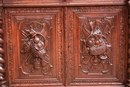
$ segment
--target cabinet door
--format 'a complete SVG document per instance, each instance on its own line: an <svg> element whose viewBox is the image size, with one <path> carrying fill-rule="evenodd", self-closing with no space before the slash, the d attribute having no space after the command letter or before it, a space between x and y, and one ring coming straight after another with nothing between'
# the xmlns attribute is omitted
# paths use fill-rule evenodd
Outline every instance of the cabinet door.
<svg viewBox="0 0 130 87"><path fill-rule="evenodd" d="M63 15L62 8L6 8L5 11L5 36L7 44L6 47L7 65L7 73L9 81L9 86L14 87L20 86L22 87L27 86L42 87L53 85L53 86L58 85L63 85L64 79L64 75L63 77L64 72L63 55L62 56L63 46L63 31L62 27L63 25L63 21L62 19Z"/></svg>
<svg viewBox="0 0 130 87"><path fill-rule="evenodd" d="M74 7L66 8L65 11L65 29L66 55L66 61L65 59L66 65L66 78L67 76L66 83L67 85L88 86L86 87L92 86L96 86L100 87L103 86L124 87L123 85L125 82L126 76L125 71L126 73L127 57L127 49L126 51L127 45L127 11L125 7L116 6L112 6L110 7L107 6L103 7Z"/></svg>

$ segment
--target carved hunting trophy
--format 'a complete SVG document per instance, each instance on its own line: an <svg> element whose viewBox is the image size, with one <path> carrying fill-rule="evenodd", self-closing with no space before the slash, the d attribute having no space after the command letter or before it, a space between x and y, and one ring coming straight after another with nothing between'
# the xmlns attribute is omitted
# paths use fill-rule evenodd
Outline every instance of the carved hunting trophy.
<svg viewBox="0 0 130 87"><path fill-rule="evenodd" d="M111 23L110 17L105 17L102 19L95 19L97 20L88 19L81 24L82 28L83 36L81 36L81 65L80 65L82 69L83 72L86 73L95 73L100 74L98 73L103 74L109 72L109 67L113 65L111 62L111 61L108 54L108 49L110 52L111 46L111 42L110 44L107 40L107 35L108 37L110 33L111 35L111 29L112 31L113 27Z"/></svg>
<svg viewBox="0 0 130 87"><path fill-rule="evenodd" d="M47 45L48 42L46 38L47 38L47 32L46 30L47 22L40 23L35 21L32 21L28 27L26 27L28 28L21 31L21 32L24 37L25 38L21 39L23 42L21 52L23 54L27 54L26 58L25 59L25 63L28 67L29 66L31 65L30 70L28 73L35 73L39 71L43 73L43 75L45 75L49 73L50 73L52 66L50 63L48 54ZM40 28L37 27L41 26L40 27Z"/></svg>

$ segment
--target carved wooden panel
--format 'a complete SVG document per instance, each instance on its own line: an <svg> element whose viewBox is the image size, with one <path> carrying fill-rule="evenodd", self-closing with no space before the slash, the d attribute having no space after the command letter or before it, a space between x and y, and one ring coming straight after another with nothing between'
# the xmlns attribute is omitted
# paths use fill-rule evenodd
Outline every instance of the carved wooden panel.
<svg viewBox="0 0 130 87"><path fill-rule="evenodd" d="M62 17L62 8L8 8L6 9L5 10L5 21L6 25L5 26L6 30L7 52L7 57L8 65L7 63L8 68L9 84L13 86L22 86L22 87L27 85L29 86L36 85L34 86L57 85L63 85L64 79L63 80L64 74L64 65L62 65L64 60L63 57L62 50L63 52L63 42Z"/></svg>
<svg viewBox="0 0 130 87"><path fill-rule="evenodd" d="M127 52L126 50L127 44L126 46L127 38L127 33L126 35L127 29L127 17L126 19L127 12L125 7L116 7L113 6L109 7L80 7L66 8L65 17L65 27L66 35L65 33L66 43L66 60L65 60L67 65L66 69L67 73L66 78L67 76L67 80L66 84L69 85L88 85L86 86L93 85L114 85L123 87L126 77L125 79L126 73L125 75L126 69L125 71L126 65L126 57Z"/></svg>

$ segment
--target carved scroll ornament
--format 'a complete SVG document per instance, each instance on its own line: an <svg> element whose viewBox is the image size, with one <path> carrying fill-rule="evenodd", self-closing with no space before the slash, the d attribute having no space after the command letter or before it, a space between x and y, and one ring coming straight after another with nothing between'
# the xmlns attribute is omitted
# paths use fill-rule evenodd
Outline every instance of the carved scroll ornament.
<svg viewBox="0 0 130 87"><path fill-rule="evenodd" d="M26 66L32 65L30 66L32 66L30 71L27 73L34 73L38 71L39 73L39 69L43 74L44 75L45 75L49 73L50 73L52 67L53 67L50 63L50 61L47 48L48 41L47 40L47 34L46 27L47 23L32 22L29 26L30 27L21 31L23 36L25 37L22 39L21 39L23 43L22 44L21 52L22 54L26 54L27 55L25 61ZM42 26L42 29L40 29L36 26Z"/></svg>
<svg viewBox="0 0 130 87"><path fill-rule="evenodd" d="M111 33L111 29L112 31L113 27L111 23L111 20L108 18L103 18L102 20L96 19L94 20L88 19L82 23L82 28L83 36L81 35L81 64L80 63L81 68L84 73L95 73L100 74L98 73L104 74L108 72L109 72L109 66L110 66L114 65L112 64L108 54L109 53L108 50L110 50L111 46L111 43L108 42L107 35L108 37Z"/></svg>

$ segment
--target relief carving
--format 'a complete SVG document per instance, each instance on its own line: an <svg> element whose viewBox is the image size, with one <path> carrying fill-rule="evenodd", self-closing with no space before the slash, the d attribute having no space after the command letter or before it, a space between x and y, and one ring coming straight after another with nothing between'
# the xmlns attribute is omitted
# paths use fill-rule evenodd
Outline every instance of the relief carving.
<svg viewBox="0 0 130 87"><path fill-rule="evenodd" d="M40 72L44 75L49 74L51 70L52 66L53 67L50 63L50 61L47 48L48 43L48 39L46 38L48 38L46 28L47 28L46 25L47 27L47 22L42 22L42 23L34 21L30 23L26 29L21 30L21 32L23 36L24 37L20 40L23 42L21 48L21 52L22 54L26 54L25 63L25 65L30 67L29 71L27 72L33 74L34 74L38 72Z"/></svg>
<svg viewBox="0 0 130 87"><path fill-rule="evenodd" d="M93 74L104 74L109 72L110 65L111 67L113 64L112 65L111 60L109 56L109 55L111 48L112 47L110 41L106 38L110 36L108 35L111 35L111 30L113 29L113 25L111 23L111 19L114 17L105 17L102 19L91 19L87 18L81 25L81 48L80 46L81 50L81 65L80 63L81 68L84 73Z"/></svg>

